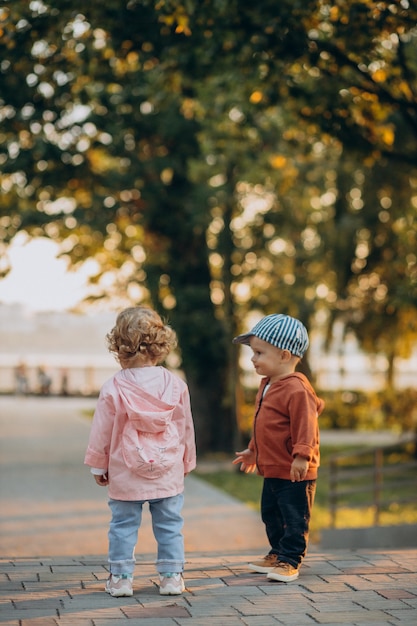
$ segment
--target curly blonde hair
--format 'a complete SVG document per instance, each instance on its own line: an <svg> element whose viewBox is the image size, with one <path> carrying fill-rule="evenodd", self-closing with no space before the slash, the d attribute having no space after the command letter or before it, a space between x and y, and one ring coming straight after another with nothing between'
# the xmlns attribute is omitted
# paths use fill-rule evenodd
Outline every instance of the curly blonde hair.
<svg viewBox="0 0 417 626"><path fill-rule="evenodd" d="M156 363L161 363L177 344L176 332L169 326L164 324L159 315L151 308L139 306L140 307L130 307L122 311L117 317L115 325L106 336L108 348L115 356L119 363L127 364L141 356L145 359L149 358Z"/></svg>

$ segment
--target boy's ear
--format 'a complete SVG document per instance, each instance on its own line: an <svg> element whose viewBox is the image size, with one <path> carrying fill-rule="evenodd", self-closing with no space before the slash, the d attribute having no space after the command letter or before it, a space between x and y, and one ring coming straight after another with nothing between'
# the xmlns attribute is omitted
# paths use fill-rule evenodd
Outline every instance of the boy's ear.
<svg viewBox="0 0 417 626"><path fill-rule="evenodd" d="M290 351L285 349L282 352L282 360L286 362L290 361L292 357L292 355Z"/></svg>

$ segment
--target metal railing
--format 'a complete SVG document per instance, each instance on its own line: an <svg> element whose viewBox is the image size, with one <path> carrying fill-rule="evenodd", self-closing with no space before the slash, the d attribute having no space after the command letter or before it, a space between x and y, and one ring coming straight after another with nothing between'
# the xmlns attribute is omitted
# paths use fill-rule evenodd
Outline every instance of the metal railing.
<svg viewBox="0 0 417 626"><path fill-rule="evenodd" d="M329 494L330 522L331 528L336 528L337 514L342 508L355 509L373 509L373 524L379 526L381 513L391 507L417 503L417 438L393 445L377 447L339 453L331 456L329 460Z"/></svg>

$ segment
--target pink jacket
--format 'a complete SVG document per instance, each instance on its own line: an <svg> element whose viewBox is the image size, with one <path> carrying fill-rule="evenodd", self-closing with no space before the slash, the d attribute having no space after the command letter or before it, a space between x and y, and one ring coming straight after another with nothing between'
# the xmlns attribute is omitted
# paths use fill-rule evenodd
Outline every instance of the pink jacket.
<svg viewBox="0 0 417 626"><path fill-rule="evenodd" d="M169 497L184 492L184 476L196 467L196 454L194 430L188 388L183 380L162 366L139 368L122 369L103 385L97 403L84 462L89 466L107 471L109 478L108 493L110 498L118 500L147 500ZM158 452L152 453L151 443Z"/></svg>

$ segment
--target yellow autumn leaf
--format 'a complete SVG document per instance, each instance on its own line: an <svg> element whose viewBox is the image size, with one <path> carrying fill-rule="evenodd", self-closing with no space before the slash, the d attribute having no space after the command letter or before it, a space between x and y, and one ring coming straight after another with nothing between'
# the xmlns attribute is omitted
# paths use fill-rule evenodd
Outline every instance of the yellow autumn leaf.
<svg viewBox="0 0 417 626"><path fill-rule="evenodd" d="M394 142L395 138L395 134L392 128L384 128L382 134L382 141L387 145L392 146Z"/></svg>
<svg viewBox="0 0 417 626"><path fill-rule="evenodd" d="M336 6L331 6L329 14L331 22L332 21L337 21L337 20L339 17L339 8Z"/></svg>
<svg viewBox="0 0 417 626"><path fill-rule="evenodd" d="M284 167L286 165L287 161L286 157L285 157L281 155L275 155L270 158L270 162L271 166L275 169L280 169Z"/></svg>
<svg viewBox="0 0 417 626"><path fill-rule="evenodd" d="M178 25L175 30L176 33L182 33L187 36L190 36L192 33L190 29L186 26L180 25Z"/></svg>
<svg viewBox="0 0 417 626"><path fill-rule="evenodd" d="M189 27L189 19L187 15L179 13L177 13L176 16L177 26L175 30L176 33L182 33L188 36L191 35L191 31Z"/></svg>
<svg viewBox="0 0 417 626"><path fill-rule="evenodd" d="M262 101L263 97L263 95L261 91L253 91L250 97L250 101L252 104L256 104Z"/></svg>
<svg viewBox="0 0 417 626"><path fill-rule="evenodd" d="M162 15L158 17L158 20L163 23L167 26L171 26L175 23L174 22L175 19L173 15Z"/></svg>
<svg viewBox="0 0 417 626"><path fill-rule="evenodd" d="M379 69L372 73L372 77L375 82L380 83L384 82L386 79L386 74L385 70L381 69Z"/></svg>

